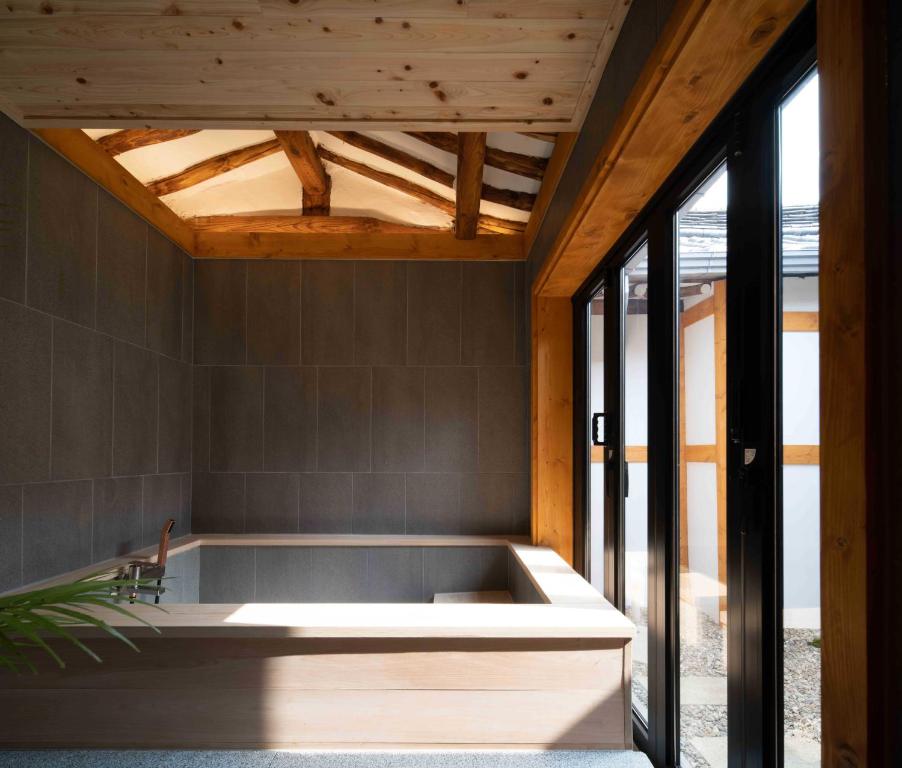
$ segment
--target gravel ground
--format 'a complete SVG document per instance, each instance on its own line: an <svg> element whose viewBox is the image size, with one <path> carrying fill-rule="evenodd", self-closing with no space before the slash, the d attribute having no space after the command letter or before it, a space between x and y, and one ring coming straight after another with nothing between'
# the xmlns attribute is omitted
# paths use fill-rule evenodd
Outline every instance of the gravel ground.
<svg viewBox="0 0 902 768"><path fill-rule="evenodd" d="M787 737L796 737L820 742L820 650L810 644L819 634L816 630L788 629L784 633L784 732ZM726 676L726 628L713 621L705 614L697 612L695 642L688 642L686 628L681 628L681 675ZM713 768L691 744L692 737L727 737L727 707L715 705L683 705L680 712L682 768Z"/></svg>

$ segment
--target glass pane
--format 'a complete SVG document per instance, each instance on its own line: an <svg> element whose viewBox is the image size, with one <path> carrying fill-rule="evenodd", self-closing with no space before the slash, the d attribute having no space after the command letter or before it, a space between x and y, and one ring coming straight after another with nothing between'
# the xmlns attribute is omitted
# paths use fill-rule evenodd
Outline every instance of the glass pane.
<svg viewBox="0 0 902 768"><path fill-rule="evenodd" d="M818 226L819 183L818 102L817 75L813 75L800 84L780 107L781 219L780 241L783 295L782 372L783 418L783 503L784 746L785 766L820 766L820 700L819 473Z"/></svg>
<svg viewBox="0 0 902 768"><path fill-rule="evenodd" d="M648 354L647 335L647 294L648 278L647 245L643 243L623 268L623 288L625 292L624 345L624 420L623 431L627 468L624 529L625 613L638 626L633 651L633 673L632 700L635 711L647 722L648 716L648 671L647 638L648 616L648 513L647 478L647 424L648 402L647 367Z"/></svg>
<svg viewBox="0 0 902 768"><path fill-rule="evenodd" d="M590 581L600 592L604 593L604 511L605 500L604 477L604 447L592 445L590 449L590 479L589 542ZM593 418L604 411L604 287L591 299L589 311L590 366L589 370L590 412ZM604 419L596 418L600 441L604 439Z"/></svg>
<svg viewBox="0 0 902 768"><path fill-rule="evenodd" d="M680 681L679 724L681 768L703 768L727 766L726 443L726 238L727 172L724 164L706 180L676 214L679 288L679 591Z"/></svg>

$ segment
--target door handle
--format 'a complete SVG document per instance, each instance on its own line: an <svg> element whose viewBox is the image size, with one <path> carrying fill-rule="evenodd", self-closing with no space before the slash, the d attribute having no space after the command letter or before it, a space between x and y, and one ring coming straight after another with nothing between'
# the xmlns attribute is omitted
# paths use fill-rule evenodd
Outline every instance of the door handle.
<svg viewBox="0 0 902 768"><path fill-rule="evenodd" d="M624 460L624 498L627 498L629 495L629 463Z"/></svg>
<svg viewBox="0 0 902 768"><path fill-rule="evenodd" d="M599 420L605 418L605 414L601 412L592 414L591 423L591 435L592 445L599 446L605 445L604 441L599 439Z"/></svg>

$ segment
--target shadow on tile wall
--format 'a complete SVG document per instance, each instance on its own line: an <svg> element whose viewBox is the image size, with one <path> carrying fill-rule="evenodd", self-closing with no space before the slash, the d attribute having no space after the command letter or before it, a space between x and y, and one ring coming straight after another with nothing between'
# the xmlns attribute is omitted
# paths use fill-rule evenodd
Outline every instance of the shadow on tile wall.
<svg viewBox="0 0 902 768"><path fill-rule="evenodd" d="M0 470L0 591L115 556L155 541L164 519L176 517L178 534L190 530L193 263L188 256L39 141L0 114Z"/></svg>
<svg viewBox="0 0 902 768"><path fill-rule="evenodd" d="M192 518L195 532L284 532L418 534L524 534L528 532L528 403L523 264L487 263L310 261L306 262L204 261L196 263L193 494Z"/></svg>

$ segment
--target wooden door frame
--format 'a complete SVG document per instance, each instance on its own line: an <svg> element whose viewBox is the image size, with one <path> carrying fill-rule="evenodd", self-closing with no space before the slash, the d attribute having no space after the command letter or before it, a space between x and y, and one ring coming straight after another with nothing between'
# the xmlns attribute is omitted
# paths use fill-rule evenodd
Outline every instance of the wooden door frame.
<svg viewBox="0 0 902 768"><path fill-rule="evenodd" d="M889 352L902 346L891 330L900 313L898 298L887 294L888 277L902 285L902 269L889 251L902 237L889 226L888 198L891 185L886 167L889 138L886 88L887 14L899 24L899 15L888 0L867 0L851 4L838 0L818 0L818 54L820 75L822 168L820 341L821 353L821 496L823 683L823 764L884 765L895 745L891 702L898 702L899 659L888 638L899 636L900 596L891 579L901 536L899 516L889 514L902 503L902 488L893 462L900 424L898 393L902 380L899 362L888 363ZM532 531L534 543L550 546L573 562L573 312L570 298L610 250L803 7L803 0L755 0L751 2L679 1L533 283L532 380Z"/></svg>

